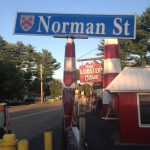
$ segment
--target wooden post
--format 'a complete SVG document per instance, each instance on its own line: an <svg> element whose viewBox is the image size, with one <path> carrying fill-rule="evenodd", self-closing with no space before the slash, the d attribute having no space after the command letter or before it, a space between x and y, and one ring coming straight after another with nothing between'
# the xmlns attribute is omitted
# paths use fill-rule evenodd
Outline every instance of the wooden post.
<svg viewBox="0 0 150 150"><path fill-rule="evenodd" d="M43 91L43 67L41 63L40 65L40 72L41 84L41 104L43 104L43 94L44 96Z"/></svg>

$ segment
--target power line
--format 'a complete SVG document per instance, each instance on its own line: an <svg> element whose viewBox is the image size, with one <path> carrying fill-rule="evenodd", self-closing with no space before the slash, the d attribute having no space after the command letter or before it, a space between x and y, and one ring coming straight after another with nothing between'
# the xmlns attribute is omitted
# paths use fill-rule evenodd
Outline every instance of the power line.
<svg viewBox="0 0 150 150"><path fill-rule="evenodd" d="M94 49L87 53L78 58L79 59L89 54L95 50L97 50L97 48Z"/></svg>

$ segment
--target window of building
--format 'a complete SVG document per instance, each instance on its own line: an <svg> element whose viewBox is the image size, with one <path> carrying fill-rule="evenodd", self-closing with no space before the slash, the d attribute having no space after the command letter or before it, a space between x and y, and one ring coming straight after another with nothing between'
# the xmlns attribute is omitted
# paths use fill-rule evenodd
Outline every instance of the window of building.
<svg viewBox="0 0 150 150"><path fill-rule="evenodd" d="M138 94L138 100L137 98L138 102L138 112L139 126L142 127L150 127L150 94Z"/></svg>

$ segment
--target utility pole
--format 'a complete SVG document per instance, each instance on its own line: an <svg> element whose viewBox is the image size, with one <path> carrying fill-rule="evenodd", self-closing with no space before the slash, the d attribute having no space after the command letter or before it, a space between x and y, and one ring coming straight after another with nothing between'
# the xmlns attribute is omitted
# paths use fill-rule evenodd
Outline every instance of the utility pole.
<svg viewBox="0 0 150 150"><path fill-rule="evenodd" d="M43 91L43 67L41 63L40 65L40 74L41 86L41 104L43 104L43 94L44 96Z"/></svg>

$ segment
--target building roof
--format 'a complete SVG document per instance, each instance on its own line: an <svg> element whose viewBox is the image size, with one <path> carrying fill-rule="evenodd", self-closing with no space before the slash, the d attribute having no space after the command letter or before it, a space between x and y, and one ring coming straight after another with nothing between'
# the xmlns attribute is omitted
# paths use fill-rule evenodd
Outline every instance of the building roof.
<svg viewBox="0 0 150 150"><path fill-rule="evenodd" d="M150 67L128 67L124 68L114 80L106 87L106 91L107 90L113 93L114 92L150 92Z"/></svg>

